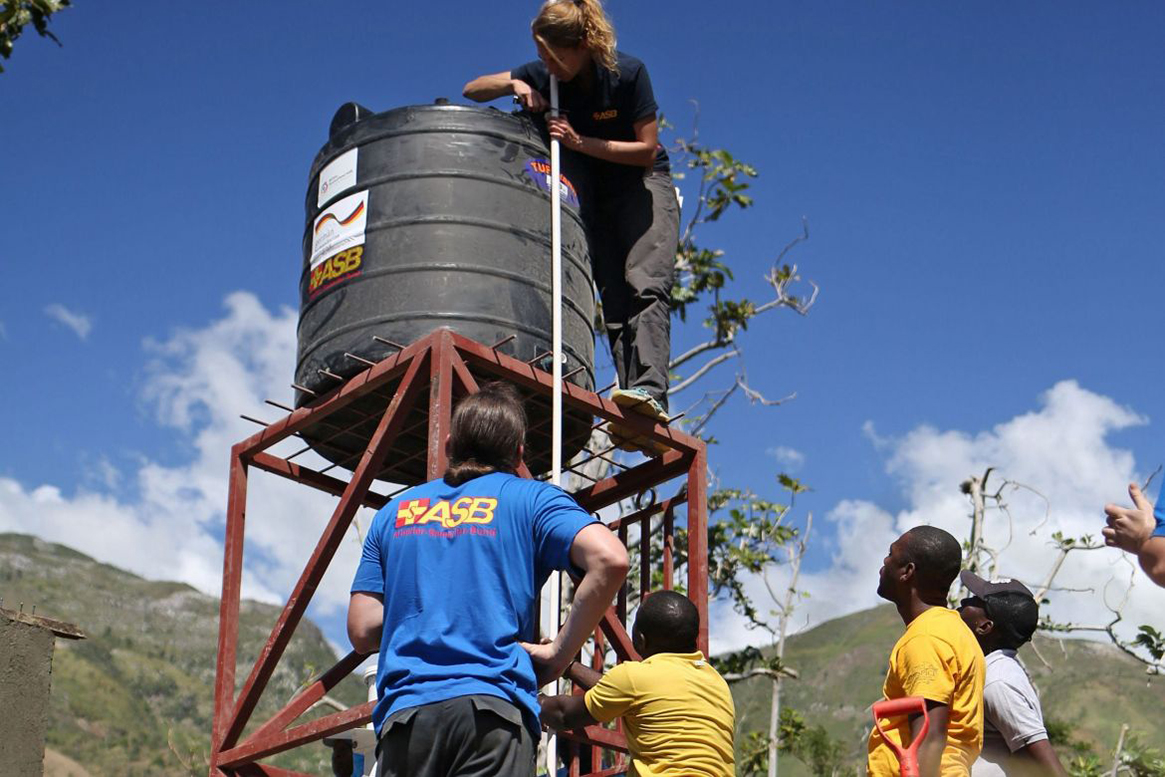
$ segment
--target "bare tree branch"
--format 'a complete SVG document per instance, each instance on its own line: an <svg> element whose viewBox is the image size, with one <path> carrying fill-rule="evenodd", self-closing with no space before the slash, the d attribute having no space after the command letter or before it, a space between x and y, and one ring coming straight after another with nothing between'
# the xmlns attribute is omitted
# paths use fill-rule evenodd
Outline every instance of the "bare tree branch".
<svg viewBox="0 0 1165 777"><path fill-rule="evenodd" d="M668 395L676 394L682 391L705 375L710 370L729 359L740 356L740 351L734 347L731 351L727 351L712 358L691 375L677 384L668 389Z"/></svg>
<svg viewBox="0 0 1165 777"><path fill-rule="evenodd" d="M690 433L697 436L701 434L704 428L717 411L721 408L738 388L738 384L734 382L730 388L723 391L722 394L703 416L693 422ZM710 395L706 394L705 399Z"/></svg>
<svg viewBox="0 0 1165 777"><path fill-rule="evenodd" d="M669 369L674 370L693 358L707 351L728 346L731 341L717 338L693 347L684 353L672 359L669 364Z"/></svg>
<svg viewBox="0 0 1165 777"><path fill-rule="evenodd" d="M751 403L758 403L764 406L777 406L783 404L796 398L797 394L794 392L780 399L774 400L770 400L764 397L760 392L753 389L746 383L746 379L742 374L737 377L736 383L745 394Z"/></svg>

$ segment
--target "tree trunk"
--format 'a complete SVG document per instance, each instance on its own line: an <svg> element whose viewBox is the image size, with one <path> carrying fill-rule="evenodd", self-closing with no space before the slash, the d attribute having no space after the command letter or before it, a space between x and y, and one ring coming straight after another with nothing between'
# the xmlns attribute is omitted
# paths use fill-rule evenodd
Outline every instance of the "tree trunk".
<svg viewBox="0 0 1165 777"><path fill-rule="evenodd" d="M782 678L779 676L772 681L772 695L768 749L768 777L777 777L778 769L778 742Z"/></svg>
<svg viewBox="0 0 1165 777"><path fill-rule="evenodd" d="M783 661L788 623L794 609L801 564L806 551L808 539L812 529L813 515L808 513L805 529L797 543L789 551L789 559L791 568L790 581L785 593L785 600L780 609L779 632L777 647L777 658ZM768 777L777 777L778 769L780 704L783 675L779 674L773 679L772 699L770 716Z"/></svg>
<svg viewBox="0 0 1165 777"><path fill-rule="evenodd" d="M1127 723L1122 725L1115 752L1110 777L1115 777L1119 774L1121 763L1121 759L1126 735L1130 727Z"/></svg>

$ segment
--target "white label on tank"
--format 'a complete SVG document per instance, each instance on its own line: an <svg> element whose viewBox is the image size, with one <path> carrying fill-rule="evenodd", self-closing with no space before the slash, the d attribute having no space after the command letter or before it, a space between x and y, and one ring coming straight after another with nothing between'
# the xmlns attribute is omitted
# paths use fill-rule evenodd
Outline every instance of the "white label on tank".
<svg viewBox="0 0 1165 777"><path fill-rule="evenodd" d="M313 225L311 263L313 269L321 262L338 252L364 243L367 221L368 199L368 191L364 190L348 196L336 202L320 213Z"/></svg>
<svg viewBox="0 0 1165 777"><path fill-rule="evenodd" d="M321 207L338 193L357 184L357 175L358 148L354 148L331 161L320 173L318 180L318 196L317 207Z"/></svg>

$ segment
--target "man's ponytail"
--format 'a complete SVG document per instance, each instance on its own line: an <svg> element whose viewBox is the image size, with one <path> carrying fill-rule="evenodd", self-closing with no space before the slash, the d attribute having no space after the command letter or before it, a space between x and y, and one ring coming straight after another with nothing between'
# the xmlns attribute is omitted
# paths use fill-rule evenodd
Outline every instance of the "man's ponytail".
<svg viewBox="0 0 1165 777"><path fill-rule="evenodd" d="M527 426L527 419L520 394L511 384L497 381L481 385L479 392L466 397L458 403L452 415L447 450L449 464L443 478L449 486L457 486L471 479L494 472L512 472L524 442Z"/></svg>

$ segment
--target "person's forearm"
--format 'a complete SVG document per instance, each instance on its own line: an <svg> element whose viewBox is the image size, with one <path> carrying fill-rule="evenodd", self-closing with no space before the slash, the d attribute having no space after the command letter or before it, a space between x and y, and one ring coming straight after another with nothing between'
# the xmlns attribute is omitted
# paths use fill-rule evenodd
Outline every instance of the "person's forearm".
<svg viewBox="0 0 1165 777"><path fill-rule="evenodd" d="M580 145L576 150L589 156L624 165L647 168L653 164L656 154L656 146L637 141L615 141L583 136Z"/></svg>
<svg viewBox="0 0 1165 777"><path fill-rule="evenodd" d="M588 690L598 683L602 678L602 674L598 671L587 666L577 661L572 661L568 667L566 677L577 686L585 690Z"/></svg>
<svg viewBox="0 0 1165 777"><path fill-rule="evenodd" d="M1165 537L1150 537L1141 547L1138 553L1138 560L1143 570L1156 585L1165 587Z"/></svg>
<svg viewBox="0 0 1165 777"><path fill-rule="evenodd" d="M477 102L486 102L501 97L514 94L513 81L508 74L495 74L478 77L466 84L463 90L463 96Z"/></svg>
<svg viewBox="0 0 1165 777"><path fill-rule="evenodd" d="M540 698L540 722L545 726L558 731L579 728L583 728L596 722L587 709L583 697L571 695L560 695Z"/></svg>
<svg viewBox="0 0 1165 777"><path fill-rule="evenodd" d="M940 777L942 755L947 742L948 707L927 701L929 724L928 730L918 749L919 777ZM920 735L922 722L925 718L921 715L914 715L911 719L912 741Z"/></svg>
<svg viewBox="0 0 1165 777"><path fill-rule="evenodd" d="M357 592L352 595L347 616L347 632L354 650L362 654L371 654L379 651L383 628L383 598L369 593Z"/></svg>
<svg viewBox="0 0 1165 777"><path fill-rule="evenodd" d="M553 641L555 654L561 658L555 673L560 676L596 627L625 578L626 566L602 565L585 574L578 586L567 618Z"/></svg>
<svg viewBox="0 0 1165 777"><path fill-rule="evenodd" d="M1057 756L1054 749L1046 738L1032 743L1015 752L1016 756L1025 755L1030 759L1029 763L1034 767L1029 772L1044 777L1068 777L1067 773Z"/></svg>
<svg viewBox="0 0 1165 777"><path fill-rule="evenodd" d="M942 754L946 744L945 732L941 739L929 735L919 748L918 753L919 771L920 777L940 777Z"/></svg>
<svg viewBox="0 0 1165 777"><path fill-rule="evenodd" d="M540 697L540 711L539 718L542 725L556 731L562 730L566 728L564 720L564 702L569 696L560 695L554 696Z"/></svg>

